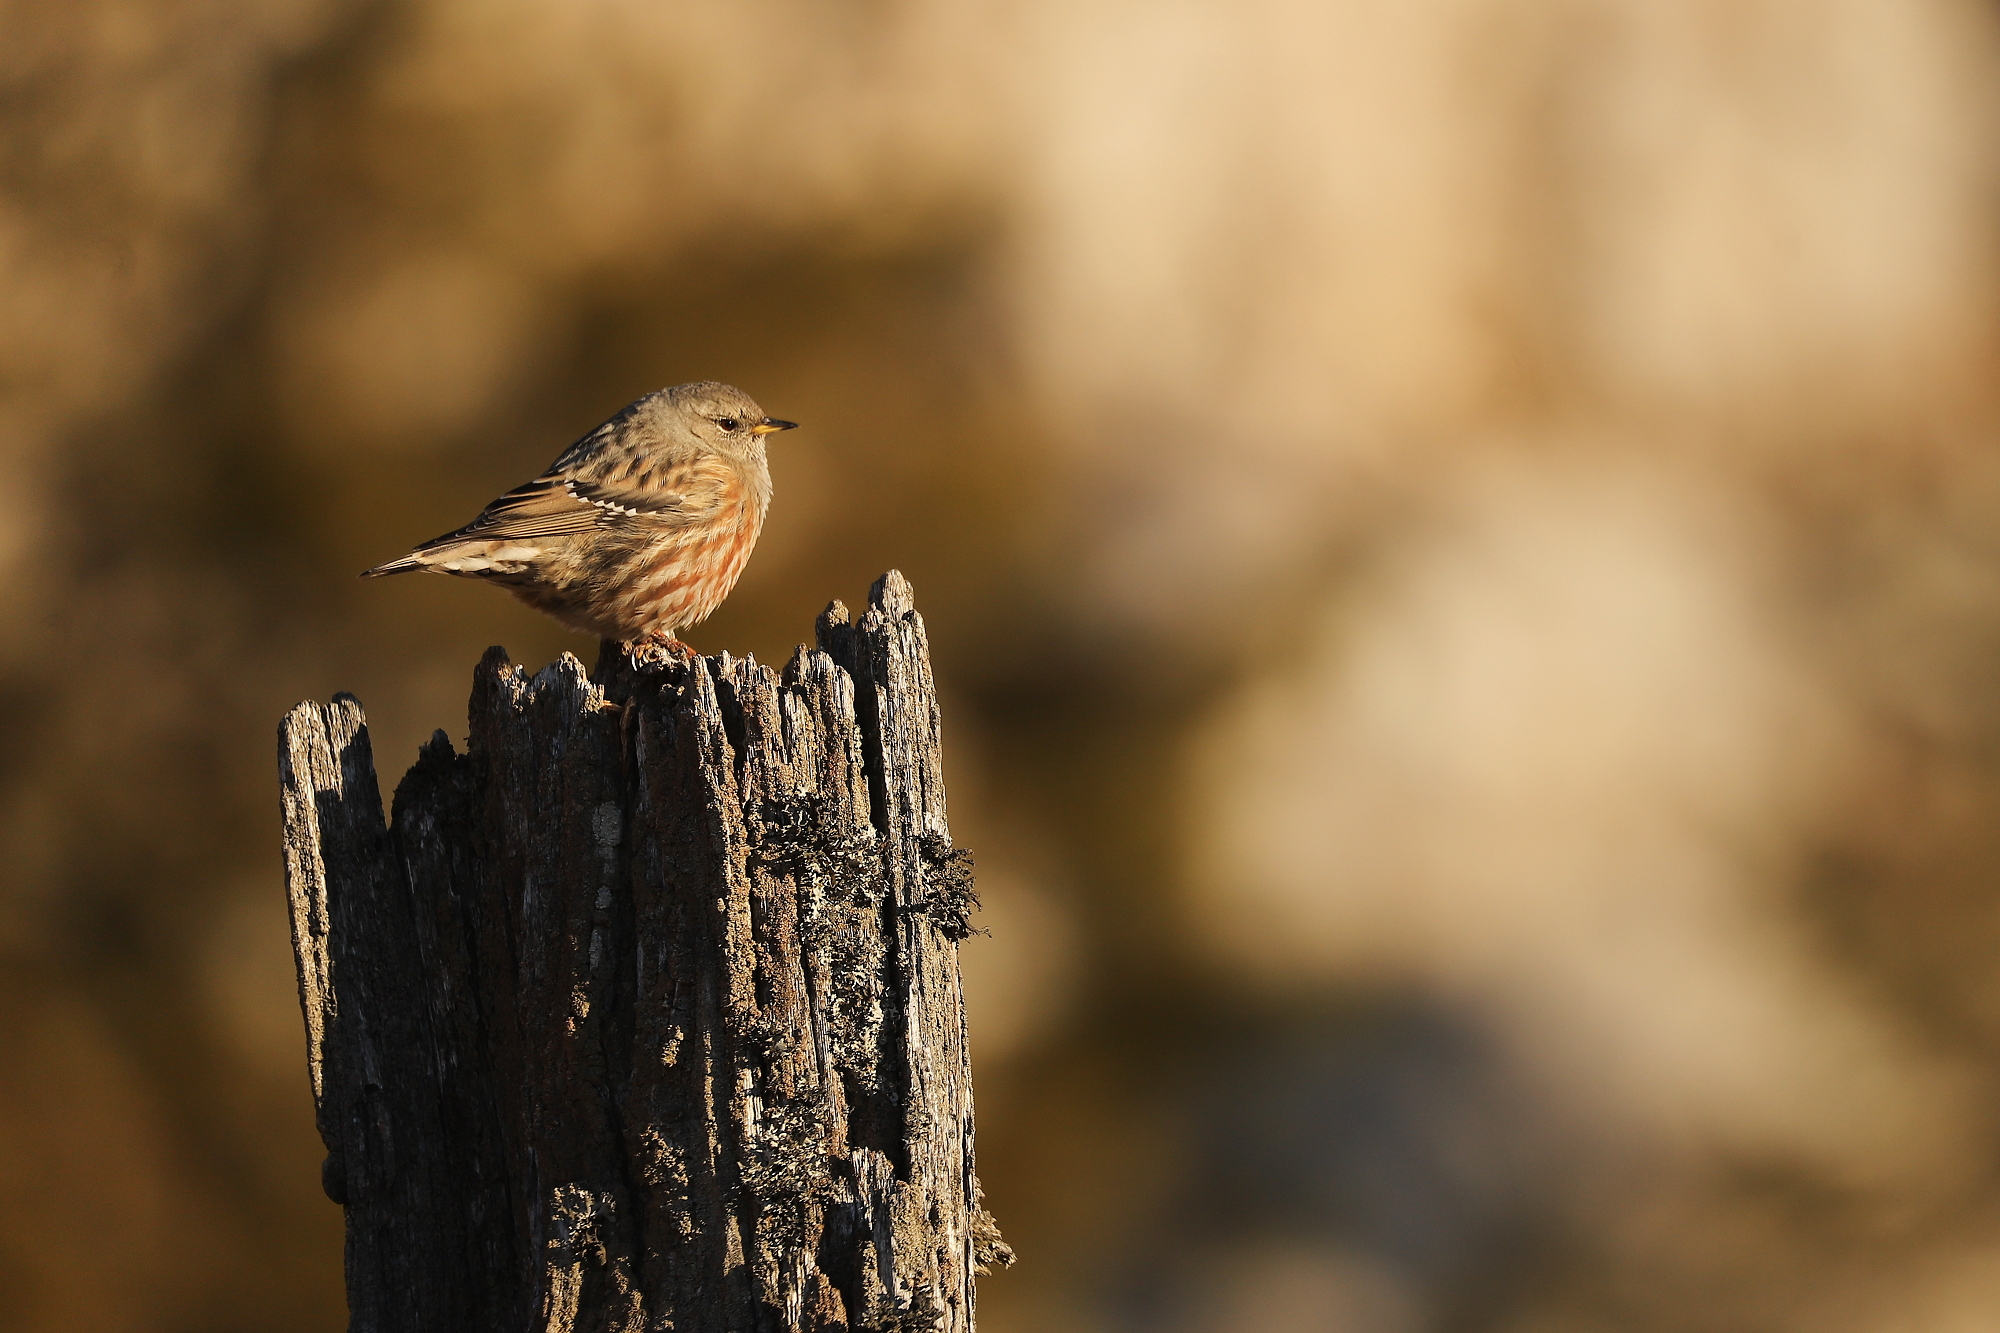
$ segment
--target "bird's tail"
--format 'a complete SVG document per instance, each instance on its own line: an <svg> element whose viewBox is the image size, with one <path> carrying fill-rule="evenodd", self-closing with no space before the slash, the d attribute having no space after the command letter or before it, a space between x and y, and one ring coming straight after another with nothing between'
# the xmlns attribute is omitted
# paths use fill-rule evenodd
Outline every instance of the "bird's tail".
<svg viewBox="0 0 2000 1333"><path fill-rule="evenodd" d="M360 577L378 577L424 569L427 563L420 558L418 553L412 553L361 572Z"/></svg>

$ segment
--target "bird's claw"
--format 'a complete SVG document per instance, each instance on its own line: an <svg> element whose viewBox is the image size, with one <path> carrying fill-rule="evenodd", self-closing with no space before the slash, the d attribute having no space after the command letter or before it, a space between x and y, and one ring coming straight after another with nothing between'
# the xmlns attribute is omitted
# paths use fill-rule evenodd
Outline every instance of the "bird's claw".
<svg viewBox="0 0 2000 1333"><path fill-rule="evenodd" d="M629 642L624 646L628 665L635 673L645 670L662 670L668 667L691 665L699 655L692 647L669 634L657 632Z"/></svg>

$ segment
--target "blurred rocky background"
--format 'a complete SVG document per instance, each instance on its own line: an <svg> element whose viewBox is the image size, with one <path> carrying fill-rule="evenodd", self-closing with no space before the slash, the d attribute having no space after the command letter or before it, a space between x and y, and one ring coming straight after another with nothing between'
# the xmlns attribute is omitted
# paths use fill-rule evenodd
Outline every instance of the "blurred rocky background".
<svg viewBox="0 0 2000 1333"><path fill-rule="evenodd" d="M991 936L966 945L988 1194L1023 1262L982 1284L987 1333L1972 1333L2000 1327L2000 118L2000 12L1957 0L4 0L0 28L0 1325L25 1333L225 1333L342 1328L339 1211L321 1197L279 874L273 728L298 698L359 692L391 778L435 725L460 733L472 663L495 641L529 665L592 648L491 590L439 578L361 585L354 572L460 522L628 399L665 383L719 377L807 427L774 445L777 504L744 584L693 642L781 661L825 602L898 565L916 584L945 690L955 826L978 856Z"/></svg>

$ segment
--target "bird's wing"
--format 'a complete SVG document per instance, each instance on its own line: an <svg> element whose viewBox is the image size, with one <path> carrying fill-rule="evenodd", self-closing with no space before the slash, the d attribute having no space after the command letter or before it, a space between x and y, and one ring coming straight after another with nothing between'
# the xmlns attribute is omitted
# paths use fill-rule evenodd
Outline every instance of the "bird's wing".
<svg viewBox="0 0 2000 1333"><path fill-rule="evenodd" d="M497 498L469 526L425 546L462 541L526 539L573 535L614 527L631 520L674 526L698 522L717 511L741 485L732 469L719 458L704 456L633 472L619 471L604 479L588 479L552 471Z"/></svg>
<svg viewBox="0 0 2000 1333"><path fill-rule="evenodd" d="M475 538L482 540L499 540L569 535L590 531L598 525L602 512L568 493L566 477L547 475L511 490L491 503L466 527L425 544L420 550Z"/></svg>
<svg viewBox="0 0 2000 1333"><path fill-rule="evenodd" d="M592 476L572 473L565 484L570 496L603 512L609 522L633 518L677 526L698 523L708 519L741 496L744 484L736 468L718 455L705 453L656 460L634 461Z"/></svg>

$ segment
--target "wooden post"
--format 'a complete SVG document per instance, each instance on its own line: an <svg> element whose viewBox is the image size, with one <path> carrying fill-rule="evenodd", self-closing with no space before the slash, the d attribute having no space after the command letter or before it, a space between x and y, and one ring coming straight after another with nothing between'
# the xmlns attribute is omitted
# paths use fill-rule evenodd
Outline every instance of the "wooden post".
<svg viewBox="0 0 2000 1333"><path fill-rule="evenodd" d="M827 1330L968 1333L974 1325L973 1274L1013 1259L981 1205L973 1158L973 1109L957 954L973 906L969 855L951 844L941 772L940 723L924 630L903 577L879 579L858 624L835 602L782 674L726 655L637 673L607 644L594 678L569 654L531 678L493 648L476 669L466 754L438 732L401 783L385 828L362 708L350 695L293 709L279 731L287 879L327 1193L347 1210L346 1278L354 1333Z"/></svg>

